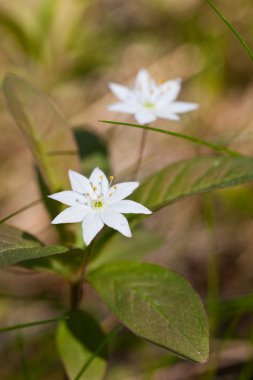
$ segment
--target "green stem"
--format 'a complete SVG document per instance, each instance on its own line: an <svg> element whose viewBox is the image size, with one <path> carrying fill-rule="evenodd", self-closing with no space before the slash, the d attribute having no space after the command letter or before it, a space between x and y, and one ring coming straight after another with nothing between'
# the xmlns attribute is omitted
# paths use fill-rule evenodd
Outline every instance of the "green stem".
<svg viewBox="0 0 253 380"><path fill-rule="evenodd" d="M243 155L238 152L232 150L224 146L217 144L211 143L205 140L200 139L192 136L180 133L170 131L145 125L132 124L128 123L119 122L104 120L99 120L100 122L110 124L126 126L137 128L144 129L155 132L173 136L179 138L190 141L194 143L208 147L213 150L220 152L222 152L234 157L240 157Z"/></svg>
<svg viewBox="0 0 253 380"><path fill-rule="evenodd" d="M143 157L143 155L146 143L147 134L147 130L144 129L142 133L140 145L139 149L138 154L137 162L132 175L134 180L135 180L139 172Z"/></svg>
<svg viewBox="0 0 253 380"><path fill-rule="evenodd" d="M251 59L253 60L253 52L247 43L238 31L233 26L221 13L212 2L211 0L206 0L207 2L210 6L220 18L234 34L237 37L241 44L247 52Z"/></svg>
<svg viewBox="0 0 253 380"><path fill-rule="evenodd" d="M17 338L17 344L19 352L20 362L22 370L24 380L30 380L30 377L28 369L27 362L25 358L24 351L23 338L20 330L18 330L16 340Z"/></svg>
<svg viewBox="0 0 253 380"><path fill-rule="evenodd" d="M87 265L92 251L93 243L93 241L87 248L85 254L84 252L84 257L79 269L78 275L77 276L77 280L73 283L71 284L70 291L70 306L71 310L76 310L78 307L82 299L83 292L82 291L84 278Z"/></svg>

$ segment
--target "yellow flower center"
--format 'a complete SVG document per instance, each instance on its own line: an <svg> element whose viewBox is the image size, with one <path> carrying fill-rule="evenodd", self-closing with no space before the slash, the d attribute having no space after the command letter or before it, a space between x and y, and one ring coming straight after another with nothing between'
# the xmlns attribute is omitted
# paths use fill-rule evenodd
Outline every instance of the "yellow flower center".
<svg viewBox="0 0 253 380"><path fill-rule="evenodd" d="M150 102L146 102L144 105L146 108L151 109L155 108L155 104Z"/></svg>
<svg viewBox="0 0 253 380"><path fill-rule="evenodd" d="M104 204L100 201L95 201L94 203L94 207L97 208L101 208L103 205Z"/></svg>

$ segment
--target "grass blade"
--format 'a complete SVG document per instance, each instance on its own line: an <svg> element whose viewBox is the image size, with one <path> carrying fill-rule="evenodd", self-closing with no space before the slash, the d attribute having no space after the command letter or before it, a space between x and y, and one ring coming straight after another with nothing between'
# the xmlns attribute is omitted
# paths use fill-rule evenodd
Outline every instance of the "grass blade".
<svg viewBox="0 0 253 380"><path fill-rule="evenodd" d="M196 144L208 147L213 150L216 151L228 154L229 156L238 157L242 156L243 155L238 152L234 151L222 145L211 143L205 140L200 139L193 136L188 135L158 128L152 127L146 125L142 125L129 123L119 122L104 120L99 120L100 122L110 124L118 125L123 126L127 126L137 128L144 129L155 132L165 134L179 138L190 141Z"/></svg>
<svg viewBox="0 0 253 380"><path fill-rule="evenodd" d="M219 17L227 26L234 34L238 39L243 47L247 52L251 59L253 60L253 52L247 43L242 36L235 28L224 16L216 7L212 2L211 0L206 0L207 2L214 11Z"/></svg>
<svg viewBox="0 0 253 380"><path fill-rule="evenodd" d="M25 206L24 206L18 210L8 215L2 219L0 220L0 224L3 223L9 219L19 214L20 213L21 213L37 205L41 202L42 202L42 199L38 199L36 200Z"/></svg>
<svg viewBox="0 0 253 380"><path fill-rule="evenodd" d="M3 327L0 328L0 333L2 333L16 330L33 327L35 326L47 324L59 321L67 318L66 316L63 316L59 317L46 320L37 321L23 324L19 324L11 326Z"/></svg>

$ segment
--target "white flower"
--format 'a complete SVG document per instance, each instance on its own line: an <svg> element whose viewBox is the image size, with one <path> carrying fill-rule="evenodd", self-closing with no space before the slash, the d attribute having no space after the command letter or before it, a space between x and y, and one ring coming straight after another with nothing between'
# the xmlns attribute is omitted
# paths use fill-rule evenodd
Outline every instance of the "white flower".
<svg viewBox="0 0 253 380"><path fill-rule="evenodd" d="M181 89L181 79L170 80L160 84L156 83L145 69L141 69L138 73L132 90L125 86L113 83L108 84L111 90L122 102L114 103L107 108L111 111L120 112L128 114L133 114L139 124L144 124L153 122L158 118L162 118L176 121L180 119L178 115L179 114L194 110L198 108L198 104L178 101L175 101Z"/></svg>
<svg viewBox="0 0 253 380"><path fill-rule="evenodd" d="M69 177L73 191L63 191L51 195L48 197L61 202L71 207L61 212L52 222L53 224L82 222L83 238L86 245L88 245L105 225L106 225L118 231L127 237L131 237L131 233L127 219L121 213L151 214L150 210L138 203L130 200L123 200L127 197L139 186L139 182L128 182L112 185L113 177L111 176L109 182L106 176L99 168L95 168L92 173L89 179L75 171L69 170Z"/></svg>

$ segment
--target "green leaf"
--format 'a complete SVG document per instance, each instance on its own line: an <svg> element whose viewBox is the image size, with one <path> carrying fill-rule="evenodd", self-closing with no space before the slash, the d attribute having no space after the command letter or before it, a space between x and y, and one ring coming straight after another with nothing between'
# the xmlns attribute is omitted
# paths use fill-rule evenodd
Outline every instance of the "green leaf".
<svg viewBox="0 0 253 380"><path fill-rule="evenodd" d="M104 344L106 337L97 323L90 315L82 311L73 311L68 314L69 318L60 322L57 330L56 341L59 354L70 380L78 379L81 380L98 380L102 379L105 372L107 359L107 348ZM85 365L89 362L89 366Z"/></svg>
<svg viewBox="0 0 253 380"><path fill-rule="evenodd" d="M5 76L3 88L9 109L25 138L36 161L40 169L41 173L51 192L66 188L69 184L67 175L70 168L75 169L79 167L78 155L76 145L71 131L62 117L44 94L36 90L22 78L11 74Z"/></svg>
<svg viewBox="0 0 253 380"><path fill-rule="evenodd" d="M118 317L121 322L137 335L169 350L178 356L199 362L206 362L209 350L207 321L203 307L199 298L190 285L183 277L162 267L153 264L129 262L107 264L88 274L88 279L112 312Z"/></svg>
<svg viewBox="0 0 253 380"><path fill-rule="evenodd" d="M154 212L184 197L196 194L213 191L217 189L225 188L247 183L253 180L253 159L249 158L235 157L225 157L208 156L204 157L200 157L177 162L152 175L142 183L133 195L134 200L143 204Z"/></svg>
<svg viewBox="0 0 253 380"><path fill-rule="evenodd" d="M32 259L54 255L63 253L69 250L68 248L61 246L56 245L48 246L43 246L42 243L37 240L32 236L16 228L7 225L3 223L0 226L0 266L4 266L16 264L20 262L25 260Z"/></svg>
<svg viewBox="0 0 253 380"><path fill-rule="evenodd" d="M96 244L95 246L88 267L88 271L93 270L106 263L123 260L133 259L139 259L147 255L153 251L159 248L164 242L162 238L153 232L143 228L138 227L133 230L133 235L131 239L127 239L120 234L114 233L103 242L101 242L101 248L99 242L97 243L98 248L96 251Z"/></svg>

